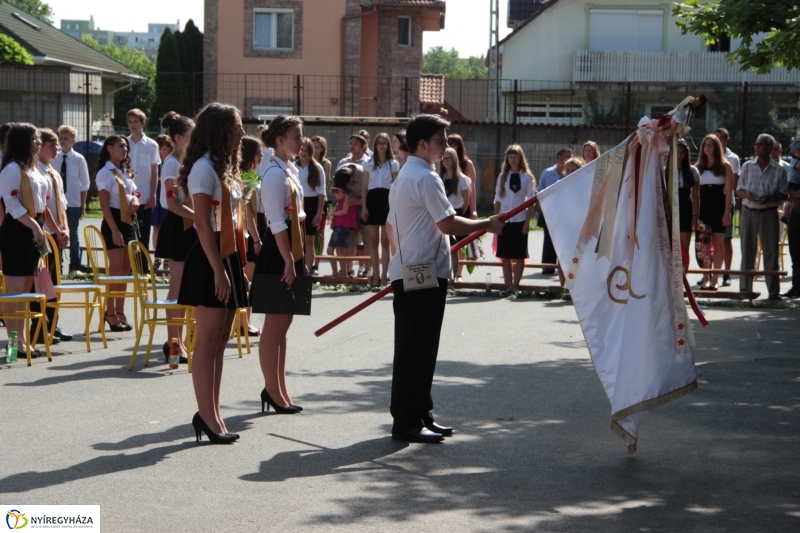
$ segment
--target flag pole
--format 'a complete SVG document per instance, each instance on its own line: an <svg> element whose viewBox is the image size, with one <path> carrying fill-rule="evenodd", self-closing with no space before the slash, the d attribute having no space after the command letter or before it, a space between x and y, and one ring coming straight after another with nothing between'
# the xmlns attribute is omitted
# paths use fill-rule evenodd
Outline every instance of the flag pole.
<svg viewBox="0 0 800 533"><path fill-rule="evenodd" d="M356 314L368 307L388 294L392 292L392 287L390 283L389 285L363 302L341 315L318 330L314 333L317 338ZM528 208L537 203L539 199L535 196L510 211L504 214L501 218L504 222ZM471 234L466 238L450 247L450 253L455 253L486 233L486 230L480 230Z"/></svg>

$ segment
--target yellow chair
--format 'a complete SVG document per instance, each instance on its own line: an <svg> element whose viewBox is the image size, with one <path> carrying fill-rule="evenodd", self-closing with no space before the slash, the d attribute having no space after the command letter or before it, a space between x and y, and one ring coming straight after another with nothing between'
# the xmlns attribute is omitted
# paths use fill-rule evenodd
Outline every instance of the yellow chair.
<svg viewBox="0 0 800 533"><path fill-rule="evenodd" d="M230 337L231 339L235 334L237 341L237 347L240 359L243 357L242 344L241 340L242 336L241 333L243 324L247 323L247 308L240 308L236 310L236 315L232 327L232 331ZM245 335L246 350L248 354L252 353L249 339L249 335Z"/></svg>
<svg viewBox="0 0 800 533"><path fill-rule="evenodd" d="M158 300L154 266L147 250L139 241L132 241L128 246L128 252L133 272L135 293L142 311L141 319L136 322L136 340L128 369L133 369L144 326L148 325L149 337L143 366L148 367L155 327L159 325L168 326L184 326L186 330L186 344L188 359L188 371L192 372L192 352L194 335L190 334L194 324L194 311L193 307L181 305L174 300ZM180 310L185 311L185 318L158 318L158 310ZM148 266L149 270L145 271Z"/></svg>
<svg viewBox="0 0 800 533"><path fill-rule="evenodd" d="M785 266L784 257L786 254L786 249L788 246L788 227L783 223L783 230L781 238L778 244L778 251L779 269L782 271L786 271ZM757 237L756 267L756 271L761 269L761 260L763 255L760 241L760 237ZM781 279L785 280L788 274L781 276ZM754 276L755 280L762 276Z"/></svg>
<svg viewBox="0 0 800 533"><path fill-rule="evenodd" d="M55 291L57 298L55 302L48 302L47 307L55 309L55 313L50 328L50 337L53 337L58 319L60 309L76 309L84 311L85 319L85 327L84 332L86 343L87 351L91 353L90 324L93 312L96 308L99 314L98 321L98 329L102 337L104 349L108 347L103 320L104 311L101 305L101 298L102 286L93 284L78 284L62 285L61 270L57 244L51 235L45 232L52 250L56 251L55 271L56 277ZM62 301L61 297L66 294L84 294L84 301ZM90 302L90 294L92 297Z"/></svg>
<svg viewBox="0 0 800 533"><path fill-rule="evenodd" d="M42 332L43 325L45 322L46 296L42 294L28 293L8 295L0 295L0 319L7 320L24 320L24 331L30 333L31 319L37 319L37 325L32 338L28 334L27 365L31 366L32 362L32 353L36 345L36 340ZM1 307L5 304L12 304L15 303L21 303L25 304L25 308L21 311L4 311ZM43 334L45 349L48 361L52 361L52 356L50 348L49 335ZM5 292L4 277L0 271L0 291ZM34 302L38 302L40 311L31 311L30 306Z"/></svg>
<svg viewBox="0 0 800 533"><path fill-rule="evenodd" d="M134 277L129 275L115 276L108 275L109 269L108 252L100 230L96 226L87 225L84 229L84 236L87 254L92 271L95 284L103 287L101 320L104 320L105 311L109 298L132 298L134 309L134 324L138 318L138 305L135 290L113 291L109 286L117 284L125 284L126 286L134 281Z"/></svg>

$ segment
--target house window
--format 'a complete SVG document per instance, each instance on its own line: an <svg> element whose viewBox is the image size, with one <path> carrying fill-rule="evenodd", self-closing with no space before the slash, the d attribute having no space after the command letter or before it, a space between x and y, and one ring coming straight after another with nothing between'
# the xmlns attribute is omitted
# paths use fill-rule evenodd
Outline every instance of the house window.
<svg viewBox="0 0 800 533"><path fill-rule="evenodd" d="M585 122L583 104L579 103L535 102L521 102L517 104L517 112L518 122L522 124L581 124Z"/></svg>
<svg viewBox="0 0 800 533"><path fill-rule="evenodd" d="M402 46L412 46L412 21L411 17L398 17L398 44Z"/></svg>
<svg viewBox="0 0 800 533"><path fill-rule="evenodd" d="M663 51L664 10L590 9L589 49L604 51Z"/></svg>
<svg viewBox="0 0 800 533"><path fill-rule="evenodd" d="M254 16L253 47L256 50L290 50L294 48L294 12L290 9L255 9Z"/></svg>

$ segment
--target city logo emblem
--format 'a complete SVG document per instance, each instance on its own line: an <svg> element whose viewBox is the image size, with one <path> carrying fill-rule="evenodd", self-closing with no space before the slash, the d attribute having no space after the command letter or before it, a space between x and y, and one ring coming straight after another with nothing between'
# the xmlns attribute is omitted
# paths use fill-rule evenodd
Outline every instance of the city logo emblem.
<svg viewBox="0 0 800 533"><path fill-rule="evenodd" d="M6 522L9 530L17 530L25 528L28 524L28 519L24 516L26 515L18 510L11 510L7 511ZM13 520L13 526L12 523L12 518ZM20 520L22 522L20 525Z"/></svg>
<svg viewBox="0 0 800 533"><path fill-rule="evenodd" d="M418 272L415 277L415 280L417 284L422 285L425 281L425 277L424 273L420 272Z"/></svg>

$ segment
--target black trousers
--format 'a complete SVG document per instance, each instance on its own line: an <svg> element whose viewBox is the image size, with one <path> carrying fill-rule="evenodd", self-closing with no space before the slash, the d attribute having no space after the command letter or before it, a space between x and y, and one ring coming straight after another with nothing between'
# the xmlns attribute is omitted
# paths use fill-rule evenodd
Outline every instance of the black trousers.
<svg viewBox="0 0 800 533"><path fill-rule="evenodd" d="M433 401L431 394L432 383L436 364L447 291L447 280L440 278L438 288L425 289L408 292L404 292L402 280L394 281L392 285L394 297L393 306L395 318L395 341L390 411L394 421L392 432L403 432L422 427L427 422L432 422Z"/></svg>
<svg viewBox="0 0 800 533"><path fill-rule="evenodd" d="M544 231L544 239L542 251L542 263L547 264L556 264L558 259L546 222L543 215L541 215L541 226Z"/></svg>
<svg viewBox="0 0 800 533"><path fill-rule="evenodd" d="M136 213L138 220L138 232L139 230L138 240L144 245L146 249L150 250L151 220L152 214L154 209L150 208L151 209L140 208ZM146 273L149 273L149 266L147 261L143 261L143 266Z"/></svg>
<svg viewBox="0 0 800 533"><path fill-rule="evenodd" d="M800 210L793 208L788 215L787 224L788 244L790 255L792 262L792 287L796 290L800 291Z"/></svg>

